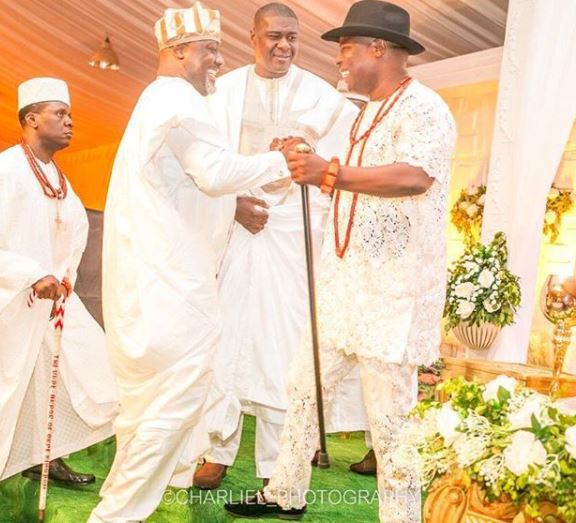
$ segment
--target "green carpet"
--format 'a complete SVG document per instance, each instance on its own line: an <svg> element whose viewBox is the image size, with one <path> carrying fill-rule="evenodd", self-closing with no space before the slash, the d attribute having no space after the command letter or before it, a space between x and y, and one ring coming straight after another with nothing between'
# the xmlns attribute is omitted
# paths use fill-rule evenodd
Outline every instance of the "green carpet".
<svg viewBox="0 0 576 523"><path fill-rule="evenodd" d="M347 440L338 435L328 436L328 448L332 465L330 469L322 470L314 469L306 521L328 523L343 521L358 523L377 521L377 502L375 494L376 478L359 476L348 471L349 464L361 459L366 451L362 433L353 433ZM165 494L163 502L149 519L147 523L230 523L234 521L246 521L227 516L221 506L231 498L236 500L248 489L254 490L260 488L261 482L256 478L253 460L254 428L254 418L247 417L239 456L235 465L228 474L219 490L211 491L169 489ZM74 490L50 485L46 523L84 523L93 507L99 502L98 492L113 459L114 442L110 440L72 455L68 461L72 467L80 471L93 473L98 477L95 485ZM0 523L32 523L37 520L38 483L23 478L17 475L0 483Z"/></svg>

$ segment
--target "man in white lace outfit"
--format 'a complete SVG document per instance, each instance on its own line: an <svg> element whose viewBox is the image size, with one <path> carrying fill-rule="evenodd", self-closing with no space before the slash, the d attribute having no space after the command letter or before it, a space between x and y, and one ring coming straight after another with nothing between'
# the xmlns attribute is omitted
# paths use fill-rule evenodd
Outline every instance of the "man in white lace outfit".
<svg viewBox="0 0 576 523"><path fill-rule="evenodd" d="M314 154L289 153L289 166L296 183L320 186L326 192L335 192L318 273L318 315L324 400L330 403L336 385L355 363L360 365L363 394L377 460L380 522L409 523L421 521L420 492L415 456L399 452L396 437L417 396L417 366L437 360L446 280L446 222L449 169L455 141L455 124L447 106L437 94L406 75L407 55L421 53L425 48L409 37L409 13L393 4L376 0L363 0L351 6L343 26L323 34L323 39L340 43L337 64L350 89L371 97L352 129L347 160L327 162ZM253 517L272 515L296 519L304 513L311 472L310 464L318 439L311 342L307 337L293 364L289 392L289 406L275 473L262 493L243 502L225 505L232 514Z"/></svg>

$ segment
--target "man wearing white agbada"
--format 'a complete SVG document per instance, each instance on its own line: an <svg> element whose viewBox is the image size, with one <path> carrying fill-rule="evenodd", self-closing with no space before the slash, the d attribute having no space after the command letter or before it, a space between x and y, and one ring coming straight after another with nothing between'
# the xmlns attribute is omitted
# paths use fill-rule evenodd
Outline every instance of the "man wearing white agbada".
<svg viewBox="0 0 576 523"><path fill-rule="evenodd" d="M52 78L34 78L21 83L18 90L19 117L23 130L21 143L0 153L0 379L0 480L42 462L47 418L51 355L55 342L54 324L49 320L55 301L63 294L68 296L60 359L60 379L57 391L50 478L72 485L94 482L94 475L74 473L59 457L103 440L112 434L112 421L116 411L117 393L114 377L106 355L104 334L72 290L78 266L87 241L88 222L84 208L53 160L54 153L68 146L72 136L69 93L65 81ZM39 466L23 472L27 477L39 479ZM34 301L29 301L30 293L35 293Z"/></svg>
<svg viewBox="0 0 576 523"><path fill-rule="evenodd" d="M256 415L255 461L257 477L265 480L271 476L279 449L279 441L286 410L287 372L308 317L305 252L300 188L288 179L288 183L263 186L238 197L235 224L219 274L221 303L224 325L214 367L226 387L227 401L218 403L221 412L215 414L211 450L204 465L195 474L194 485L203 488L218 488L227 468L234 463L241 439L243 414ZM250 35L255 63L235 70L218 79L216 93L210 101L232 148L243 154L253 154L267 150L272 140L292 135L304 136L322 156L329 158L346 148L349 130L358 111L354 105L321 78L292 64L298 49L299 23L294 11L282 3L269 3L256 10ZM363 430L368 428L362 412L360 381L351 379L341 396L349 396L354 407L342 412L342 402L338 402L336 412L327 412L328 430ZM316 188L311 188L310 194L314 247L320 248L330 199Z"/></svg>
<svg viewBox="0 0 576 523"><path fill-rule="evenodd" d="M101 491L102 501L94 510L89 521L122 523L145 519L155 510L168 483L185 488L192 483L194 458L207 450L210 441L202 426L202 412L212 379L211 362L221 328L216 279L217 263L234 216L236 193L287 177L285 158L277 151L250 157L234 154L225 148L225 140L215 128L205 97L213 89L215 78L223 62L220 52L220 12L204 8L198 1L190 9L168 9L154 27L160 48L158 78L149 85L140 96L123 137L114 164L105 211L103 250L103 309L108 341L121 392L121 409L115 425L117 453L109 475Z"/></svg>

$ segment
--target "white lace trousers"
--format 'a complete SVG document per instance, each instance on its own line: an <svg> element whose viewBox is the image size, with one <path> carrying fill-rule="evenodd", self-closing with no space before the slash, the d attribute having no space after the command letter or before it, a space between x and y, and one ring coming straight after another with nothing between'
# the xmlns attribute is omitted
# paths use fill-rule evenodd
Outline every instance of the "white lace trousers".
<svg viewBox="0 0 576 523"><path fill-rule="evenodd" d="M396 438L408 413L415 404L417 395L417 367L385 363L377 359L360 357L329 349L323 349L320 356L321 360L323 399L326 409L330 408L336 386L357 362L360 366L363 395L378 466L379 519L384 523L416 523L421 521L420 487L417 473L415 449L408 449L408 459L406 446L400 446ZM311 475L311 460L318 446L318 427L312 353L308 344L304 344L292 365L289 387L289 404L281 442L281 448L275 471L268 486L263 490L267 500L276 502L284 508L300 508L304 506Z"/></svg>

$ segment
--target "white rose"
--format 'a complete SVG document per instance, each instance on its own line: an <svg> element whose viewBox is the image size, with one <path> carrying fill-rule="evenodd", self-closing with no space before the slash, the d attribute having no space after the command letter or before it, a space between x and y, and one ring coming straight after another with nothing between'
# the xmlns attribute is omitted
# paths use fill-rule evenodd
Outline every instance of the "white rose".
<svg viewBox="0 0 576 523"><path fill-rule="evenodd" d="M567 451L572 457L572 458L576 460L576 426L572 426L567 429L565 433L566 443L565 447Z"/></svg>
<svg viewBox="0 0 576 523"><path fill-rule="evenodd" d="M478 194L479 190L477 186L472 185L466 191L469 196L473 196L477 194Z"/></svg>
<svg viewBox="0 0 576 523"><path fill-rule="evenodd" d="M464 269L468 272L472 272L478 269L478 265L476 262L466 261L463 265Z"/></svg>
<svg viewBox="0 0 576 523"><path fill-rule="evenodd" d="M486 197L485 198L485 194L484 194L478 198L477 203L478 204L482 206L484 206Z"/></svg>
<svg viewBox="0 0 576 523"><path fill-rule="evenodd" d="M559 192L556 188L551 188L548 195L548 199L554 199L558 197L560 193Z"/></svg>
<svg viewBox="0 0 576 523"><path fill-rule="evenodd" d="M456 286L454 290L454 294L458 297L468 300L471 296L478 288L474 283L470 282L465 282Z"/></svg>
<svg viewBox="0 0 576 523"><path fill-rule="evenodd" d="M489 382L485 385L485 389L483 393L483 398L486 402L492 399L498 399L498 391L500 387L502 387L512 394L516 388L518 384L517 380L511 377L504 375L499 375L493 380Z"/></svg>
<svg viewBox="0 0 576 523"><path fill-rule="evenodd" d="M493 313L499 310L501 306L501 304L497 302L492 301L489 299L485 299L483 302L483 306L485 310L489 313Z"/></svg>
<svg viewBox="0 0 576 523"><path fill-rule="evenodd" d="M530 428L532 425L532 415L536 416L539 419L538 415L540 414L542 408L544 397L538 394L537 394L532 397L517 411L510 414L508 418L511 424L511 428L514 430L525 428Z"/></svg>
<svg viewBox="0 0 576 523"><path fill-rule="evenodd" d="M471 218L472 218L477 214L478 210L478 206L475 204L470 204L466 210L466 214Z"/></svg>
<svg viewBox="0 0 576 523"><path fill-rule="evenodd" d="M530 465L537 464L543 465L546 461L547 453L541 442L537 440L533 433L526 431L518 431L513 435L511 443L503 452L505 466L513 473L518 476L528 471Z"/></svg>
<svg viewBox="0 0 576 523"><path fill-rule="evenodd" d="M456 430L462 422L459 415L451 406L450 401L442 405L441 409L439 409L436 417L437 431L444 439L445 446L449 447L453 444L459 434Z"/></svg>
<svg viewBox="0 0 576 523"><path fill-rule="evenodd" d="M550 225L551 224L555 223L557 219L557 214L555 211L551 210L550 210L546 212L545 217L545 222Z"/></svg>
<svg viewBox="0 0 576 523"><path fill-rule="evenodd" d="M495 279L495 278L492 272L488 269L483 269L479 275L478 280L479 285L484 288L490 288L493 283Z"/></svg>
<svg viewBox="0 0 576 523"><path fill-rule="evenodd" d="M471 302L464 300L460 300L458 305L457 314L460 318L465 319L469 317L473 312L475 308L475 304Z"/></svg>
<svg viewBox="0 0 576 523"><path fill-rule="evenodd" d="M552 406L558 410L560 414L571 416L576 414L576 398L563 398L553 402Z"/></svg>

